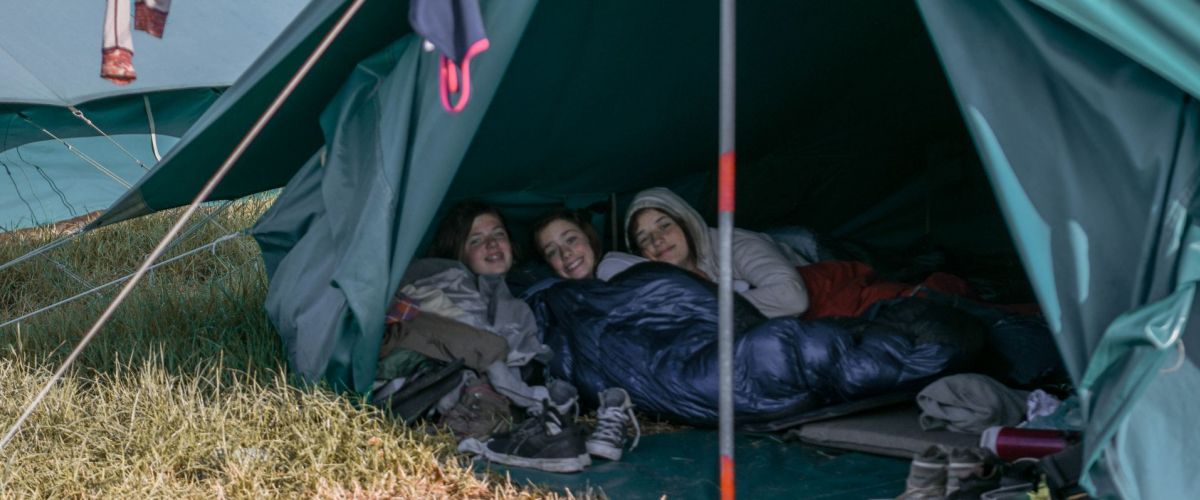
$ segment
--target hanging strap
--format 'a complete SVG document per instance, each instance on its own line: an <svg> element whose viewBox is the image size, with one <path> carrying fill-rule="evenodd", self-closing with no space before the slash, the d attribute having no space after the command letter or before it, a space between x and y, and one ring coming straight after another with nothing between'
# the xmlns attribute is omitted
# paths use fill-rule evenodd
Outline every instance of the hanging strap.
<svg viewBox="0 0 1200 500"><path fill-rule="evenodd" d="M472 45L463 59L461 69L450 59L444 55L439 55L439 90L443 108L449 113L457 113L465 109L470 97L470 62L473 57L489 49L489 41L485 37ZM457 101L452 105L450 101L452 94L458 94Z"/></svg>

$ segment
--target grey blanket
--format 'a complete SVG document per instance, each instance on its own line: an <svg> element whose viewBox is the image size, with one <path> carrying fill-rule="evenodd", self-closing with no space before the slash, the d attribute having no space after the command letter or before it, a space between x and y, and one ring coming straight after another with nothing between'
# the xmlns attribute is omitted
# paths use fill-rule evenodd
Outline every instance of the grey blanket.
<svg viewBox="0 0 1200 500"><path fill-rule="evenodd" d="M917 403L921 409L920 422L922 429L929 430L946 428L951 431L965 433L979 433L991 426L1014 426L1023 420L1028 392L1011 389L987 376L975 374L959 374L944 377L930 384L917 395Z"/></svg>

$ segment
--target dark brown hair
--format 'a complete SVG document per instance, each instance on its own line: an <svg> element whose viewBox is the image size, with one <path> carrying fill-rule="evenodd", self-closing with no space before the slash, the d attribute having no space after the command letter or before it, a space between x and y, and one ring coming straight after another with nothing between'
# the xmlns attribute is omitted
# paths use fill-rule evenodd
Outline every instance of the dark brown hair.
<svg viewBox="0 0 1200 500"><path fill-rule="evenodd" d="M466 240L469 236L473 224L478 215L489 214L496 216L507 231L507 224L504 218L497 209L489 205L478 201L469 200L457 203L444 215L439 224L429 251L429 257L445 258L459 260L463 259ZM513 247L514 261L516 257L515 242L509 241Z"/></svg>
<svg viewBox="0 0 1200 500"><path fill-rule="evenodd" d="M587 219L585 213L564 208L559 208L546 213L533 224L531 234L532 247L540 260L545 261L541 246L538 240L538 235L550 224L557 220L562 220L573 224L580 228L587 239L592 250L597 263L600 259L602 250L599 236L593 225Z"/></svg>
<svg viewBox="0 0 1200 500"><path fill-rule="evenodd" d="M643 213L648 210L655 210L664 214L672 220L680 229L683 233L689 250L689 258L694 265L699 263L697 261L698 251L693 238L687 226L682 223L679 217L670 211L660 207L651 206L638 209L629 217L629 223L627 226L627 234L628 242L631 252L644 257L643 249L638 245L636 236L637 224L637 218Z"/></svg>

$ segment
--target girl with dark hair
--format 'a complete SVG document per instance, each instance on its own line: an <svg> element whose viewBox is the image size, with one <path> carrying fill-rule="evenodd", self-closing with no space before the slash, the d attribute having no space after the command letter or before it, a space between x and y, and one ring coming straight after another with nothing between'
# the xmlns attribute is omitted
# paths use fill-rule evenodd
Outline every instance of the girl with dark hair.
<svg viewBox="0 0 1200 500"><path fill-rule="evenodd" d="M516 404L538 413L544 403L551 399L547 387L525 385L518 369L536 359L545 361L550 351L539 341L537 323L528 305L511 294L503 277L513 265L513 247L502 216L495 208L479 202L467 201L453 206L442 219L436 231L429 258L419 259L411 264L402 279L396 303L401 305L414 304L419 313L397 323L385 339L383 350L403 348L443 361L462 359L468 367L487 374L493 387ZM549 401L557 405L563 401Z"/></svg>
<svg viewBox="0 0 1200 500"><path fill-rule="evenodd" d="M595 277L595 270L601 250L600 239L595 229L579 212L566 209L557 209L541 217L532 227L532 238L535 251L559 276L565 279L582 279Z"/></svg>
<svg viewBox="0 0 1200 500"><path fill-rule="evenodd" d="M458 260L469 267L476 275L503 275L511 268L514 260L514 249L511 243L504 219L494 207L476 201L466 201L452 207L439 225L429 252L430 257Z"/></svg>

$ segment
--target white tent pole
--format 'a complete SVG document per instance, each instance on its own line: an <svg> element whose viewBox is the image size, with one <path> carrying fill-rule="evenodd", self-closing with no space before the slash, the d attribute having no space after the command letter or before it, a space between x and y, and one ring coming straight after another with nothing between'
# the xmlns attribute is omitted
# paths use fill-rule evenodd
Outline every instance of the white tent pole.
<svg viewBox="0 0 1200 500"><path fill-rule="evenodd" d="M718 257L719 277L718 281L719 317L718 330L720 490L722 500L731 500L735 497L734 464L733 353L733 304L731 244L734 219L735 141L735 101L736 11L735 0L722 0L720 11L719 130L718 193L718 216L719 246Z"/></svg>
<svg viewBox="0 0 1200 500"><path fill-rule="evenodd" d="M365 0L355 0L346 10L305 61L220 167L207 182L179 219L172 227L138 269L59 368L29 404L0 441L0 451L12 440L22 425L91 340L112 316L116 309L124 300L191 217L212 192L283 104L360 8Z"/></svg>
<svg viewBox="0 0 1200 500"><path fill-rule="evenodd" d="M143 95L144 105L146 112L148 124L150 140L153 155L157 161L161 161L162 157L159 150L157 141L156 126L151 107L150 101L148 95Z"/></svg>

